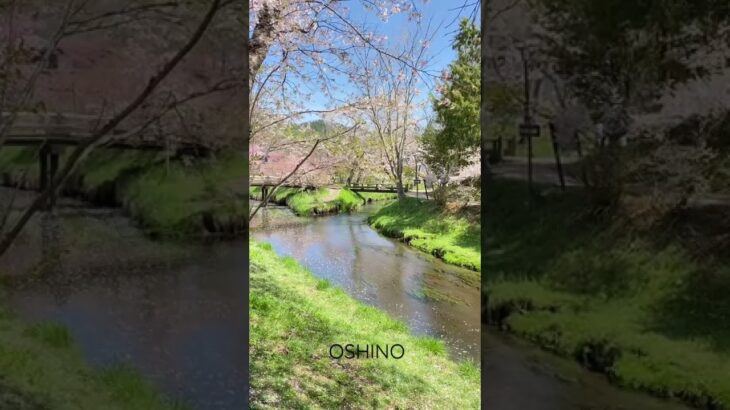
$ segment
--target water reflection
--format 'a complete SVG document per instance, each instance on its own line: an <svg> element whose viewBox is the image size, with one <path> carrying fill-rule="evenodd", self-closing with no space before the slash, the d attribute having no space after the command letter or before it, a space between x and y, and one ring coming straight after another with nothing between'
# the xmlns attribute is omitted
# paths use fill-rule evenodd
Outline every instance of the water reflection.
<svg viewBox="0 0 730 410"><path fill-rule="evenodd" d="M450 355L458 359L468 358L479 361L479 289L465 284L458 280L460 268L447 265L436 259L419 253L396 241L383 237L367 225L364 214L351 214L314 219L303 225L252 232L252 237L257 240L271 243L277 253L295 258L315 274L346 290L357 299L377 307L406 322L415 334L433 336L444 340L449 348ZM434 287L441 293L449 296L450 301L428 299L424 288L426 284Z"/></svg>
<svg viewBox="0 0 730 410"><path fill-rule="evenodd" d="M44 212L41 215L40 228L41 226L41 248L42 254L39 266L39 271L44 275L50 275L56 273L60 275L63 271L61 260L60 237L60 230L58 217L54 211Z"/></svg>
<svg viewBox="0 0 730 410"><path fill-rule="evenodd" d="M127 219L115 210L85 209L65 199L53 213L40 213L33 218L9 253L0 258L0 272L10 276L5 303L24 321L52 321L67 326L88 362L100 366L127 363L140 371L166 395L187 403L194 409L246 409L247 374L244 367L247 358L244 292L246 287L245 241L217 244L206 246L161 243L149 240Z"/></svg>

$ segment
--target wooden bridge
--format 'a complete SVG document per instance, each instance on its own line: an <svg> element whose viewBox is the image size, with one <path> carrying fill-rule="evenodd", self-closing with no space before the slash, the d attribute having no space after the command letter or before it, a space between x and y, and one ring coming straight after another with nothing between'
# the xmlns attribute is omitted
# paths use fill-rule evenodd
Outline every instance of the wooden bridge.
<svg viewBox="0 0 730 410"><path fill-rule="evenodd" d="M325 188L346 188L354 192L379 193L398 193L397 186L390 184L353 184L341 186L342 185L316 185L312 183L296 180L287 181L278 186L281 188L313 189L322 187ZM249 179L249 187L261 187L261 201L265 199L270 190L277 186L281 179L277 177L267 176L254 176ZM411 185L404 185L403 189L406 193L410 191Z"/></svg>
<svg viewBox="0 0 730 410"><path fill-rule="evenodd" d="M53 182L59 166L59 156L65 147L78 145L87 142L97 128L104 125L110 118L70 113L46 113L42 114L23 112L16 114L14 120L4 135L4 146L40 146L39 161L40 190L46 189L49 183ZM201 144L172 142L168 140L146 139L142 138L132 139L128 138L129 131L121 129L115 129L109 136L109 141L103 144L105 148L162 151L160 152L189 153L199 156L206 156L210 151ZM2 112L0 116L0 130L4 128L6 123L12 117L11 113ZM55 195L51 195L48 207L52 207L55 201Z"/></svg>
<svg viewBox="0 0 730 410"><path fill-rule="evenodd" d="M353 184L344 186L348 189L355 192L378 193L398 193L397 186L393 185L385 184ZM408 184L403 186L403 192L409 192L412 187Z"/></svg>

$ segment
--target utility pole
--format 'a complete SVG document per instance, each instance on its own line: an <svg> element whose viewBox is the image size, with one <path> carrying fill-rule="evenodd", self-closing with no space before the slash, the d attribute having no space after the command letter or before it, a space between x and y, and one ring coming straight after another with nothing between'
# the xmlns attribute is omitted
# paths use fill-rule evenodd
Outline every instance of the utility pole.
<svg viewBox="0 0 730 410"><path fill-rule="evenodd" d="M524 123L529 126L532 125L532 121L530 113L529 67L527 59L525 55L525 48L521 48L520 51L523 64L524 92ZM528 135L527 139L528 147L528 186L531 203L532 202L533 196L533 166L532 161L533 157L532 136Z"/></svg>
<svg viewBox="0 0 730 410"><path fill-rule="evenodd" d="M530 84L528 56L526 54L527 44L523 43L517 47L519 49L523 65L524 99L524 113L523 124L520 125L520 137L527 140L528 148L527 157L528 155L528 189L529 203L531 208L534 198L533 175L533 143L532 139L540 135L540 127L532 122L530 107Z"/></svg>

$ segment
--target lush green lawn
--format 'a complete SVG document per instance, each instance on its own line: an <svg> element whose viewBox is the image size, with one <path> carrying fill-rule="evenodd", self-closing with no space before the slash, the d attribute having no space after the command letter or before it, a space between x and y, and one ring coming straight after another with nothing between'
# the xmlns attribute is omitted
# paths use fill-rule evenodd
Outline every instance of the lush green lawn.
<svg viewBox="0 0 730 410"><path fill-rule="evenodd" d="M387 236L401 238L414 247L438 257L448 263L464 267L479 272L481 269L480 224L463 215L446 214L430 201L419 201L413 198L407 198L401 201L394 202L385 206L369 218L369 222L373 227ZM479 283L479 274L473 276L474 282Z"/></svg>
<svg viewBox="0 0 730 410"><path fill-rule="evenodd" d="M0 308L0 409L39 410L44 409L69 410L127 409L131 410L184 409L181 405L170 402L163 398L133 370L126 367L118 367L99 371L89 368L74 347L72 339L65 328L47 323L28 325L21 324L8 313Z"/></svg>
<svg viewBox="0 0 730 410"><path fill-rule="evenodd" d="M82 162L68 186L69 190L74 191L90 201L107 205L121 204L142 227L151 234L167 237L184 237L198 235L206 231L233 233L241 229L247 218L248 213L243 200L246 192L236 193L235 187L242 184L247 158L241 155L224 157L213 160L198 159L188 165L178 161L171 161L169 167L162 154L147 152L110 149L98 149ZM25 171L28 181L37 184L38 174L34 151L27 148L5 147L0 151L0 171L12 174L17 180ZM61 164L66 159L63 154L60 159Z"/></svg>
<svg viewBox="0 0 730 410"><path fill-rule="evenodd" d="M594 213L583 193L576 191L545 197L529 212L525 200L525 186L515 181L493 181L485 194L488 218L486 225L488 271L483 288L487 292L490 321L564 356L574 358L590 369L606 373L613 382L626 387L647 391L660 396L680 398L701 408L730 408L730 297L730 267L720 258L695 259L691 257L672 232L640 231L616 218Z"/></svg>
<svg viewBox="0 0 730 410"><path fill-rule="evenodd" d="M293 259L277 257L269 245L250 242L250 321L251 407L257 409L302 408L389 408L432 409L478 409L480 401L480 376L478 368L469 362L455 363L448 358L443 344L436 339L413 337L405 325L377 309L356 301L339 288L332 287L329 282L316 278ZM333 344L402 344L406 355L401 359L331 359L328 348Z"/></svg>

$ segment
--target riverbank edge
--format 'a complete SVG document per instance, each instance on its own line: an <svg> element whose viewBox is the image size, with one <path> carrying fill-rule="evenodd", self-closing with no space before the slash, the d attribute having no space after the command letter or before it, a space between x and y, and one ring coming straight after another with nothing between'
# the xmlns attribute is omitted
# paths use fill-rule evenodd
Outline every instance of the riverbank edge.
<svg viewBox="0 0 730 410"><path fill-rule="evenodd" d="M4 308L0 307L0 391L0 407L21 410L96 410L102 408L113 410L180 410L188 408L163 396L138 372L127 366L119 366L97 369L90 367L78 351L68 330L62 326L45 322L26 324L19 321Z"/></svg>
<svg viewBox="0 0 730 410"><path fill-rule="evenodd" d="M343 213L355 212L367 203L393 200L397 198L397 194L382 194L360 193L352 191L346 188L338 188L338 194L332 199L326 200L329 188L321 188L312 190L293 188L280 188L270 197L270 201L278 205L287 206L295 215L303 217L314 216L325 216ZM252 186L249 190L249 199L260 200L261 196L261 188Z"/></svg>
<svg viewBox="0 0 730 410"><path fill-rule="evenodd" d="M387 313L358 301L344 291L317 277L293 259L278 256L269 244L250 241L250 318L251 408L315 407L334 408L353 407L380 408L449 409L453 408L478 409L480 401L480 371L473 362L456 363L449 359L442 342L432 338L413 336L405 324L390 317ZM407 357L399 360L385 359L336 360L329 357L328 348L335 343L392 345L396 343L403 345Z"/></svg>
<svg viewBox="0 0 730 410"><path fill-rule="evenodd" d="M681 244L671 241L662 243L667 233L648 239L649 233L620 234L617 226L607 221L579 232L568 221L576 220L577 210L588 211L579 191L560 198L544 197L540 212L527 218L523 212L528 205L517 200L526 190L520 185L506 190L507 181L495 181L490 188L491 195L499 200L489 211L493 216L485 231L493 245L487 245L493 254L491 266L493 273L483 287L483 316L490 327L516 336L558 356L575 361L588 370L604 374L613 385L661 398L679 401L693 407L710 410L730 409L730 385L727 381L730 365L727 354L721 354L705 342L684 336L672 337L660 333L661 325L647 331L645 322L652 313L643 311L662 303L671 303L692 272L710 267L689 257ZM564 287L575 274L592 266L622 266L628 262L628 276L646 276L642 289L623 289L616 295L596 295L559 290L550 280L559 269L576 271L562 276ZM536 259L538 263L516 263L500 247L504 246L520 254L521 261ZM521 250L534 243L543 244L542 249L532 254ZM572 232L569 241L566 232ZM523 271L514 270L518 265Z"/></svg>
<svg viewBox="0 0 730 410"><path fill-rule="evenodd" d="M217 160L172 158L168 160L158 153L138 152L101 148L94 151L92 156L80 164L62 191L62 195L83 200L96 206L121 208L148 235L154 238L175 239L210 238L235 238L247 232L248 220L245 194L236 195L231 188L243 177L247 159L239 155L225 156ZM37 190L39 183L35 154L30 148L6 147L0 152L0 182L3 186L26 190ZM66 156L62 153L59 167L63 166Z"/></svg>
<svg viewBox="0 0 730 410"><path fill-rule="evenodd" d="M442 260L446 263L464 268L476 273L468 282L479 286L480 282L481 262L481 253L470 250L457 244L448 236L458 236L461 240L462 228L456 226L460 224L472 225L471 231L463 236L471 236L463 241L478 243L480 226L472 224L465 219L446 215L430 202L421 202L413 198L406 198L401 202L394 202L382 208L368 218L368 224L384 236L399 240L412 247ZM427 231L429 225L440 225L438 230Z"/></svg>

